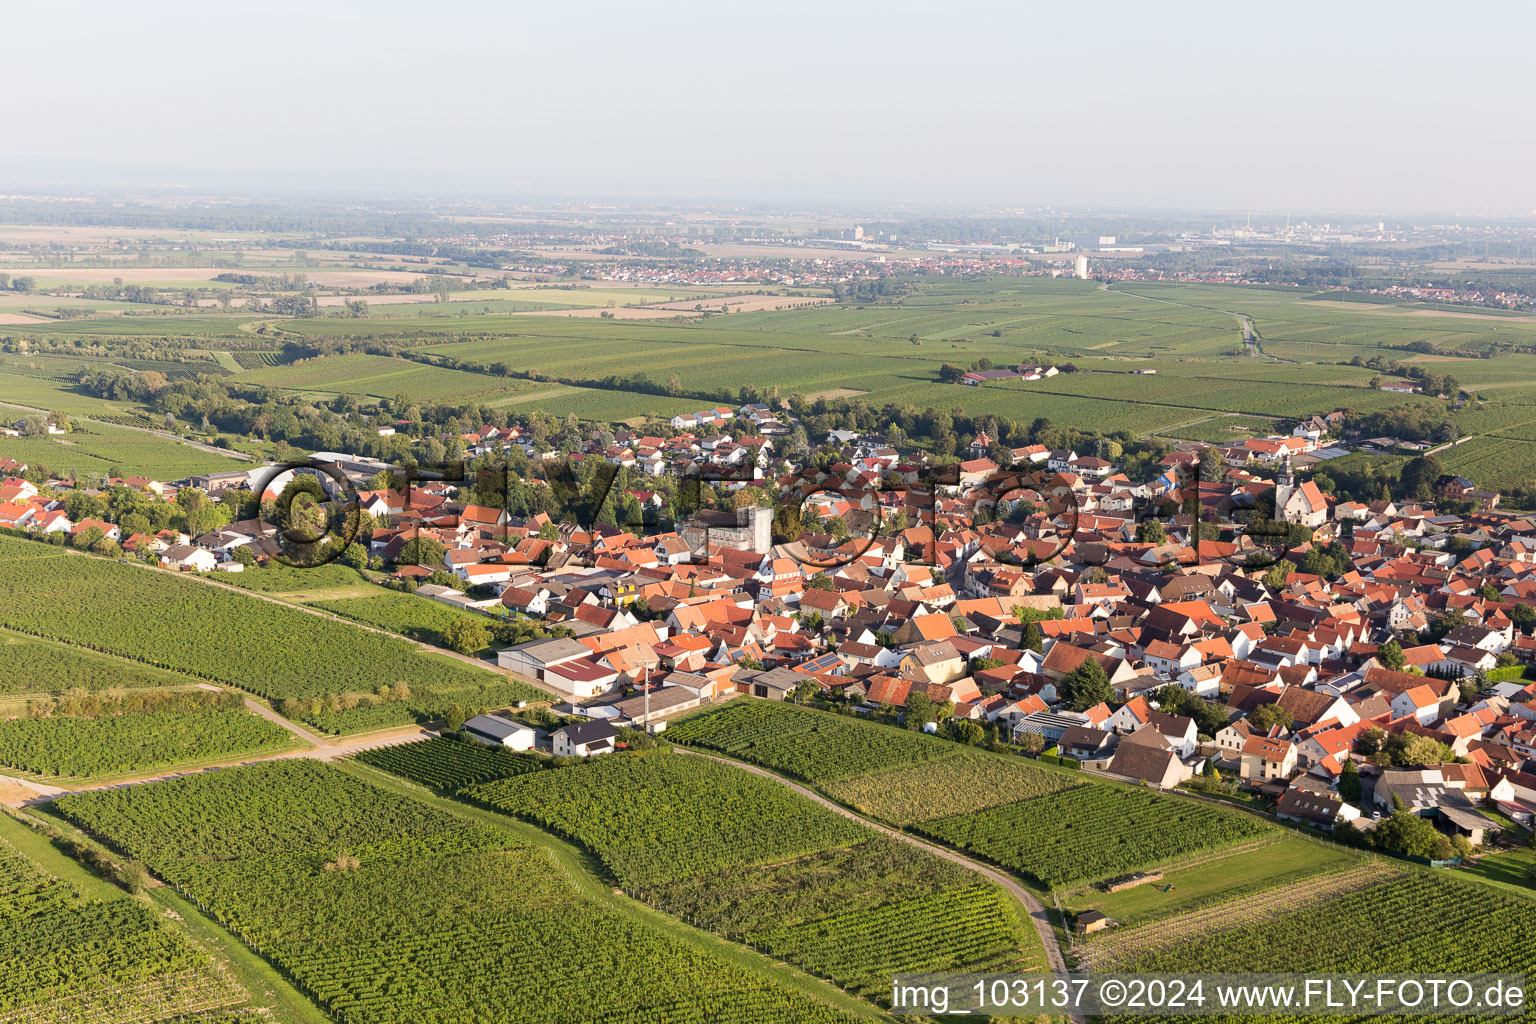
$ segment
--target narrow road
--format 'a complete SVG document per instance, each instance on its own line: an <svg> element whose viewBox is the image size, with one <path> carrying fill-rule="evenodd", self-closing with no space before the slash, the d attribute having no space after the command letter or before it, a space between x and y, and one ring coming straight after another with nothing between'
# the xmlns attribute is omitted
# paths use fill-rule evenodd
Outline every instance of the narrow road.
<svg viewBox="0 0 1536 1024"><path fill-rule="evenodd" d="M324 740L281 715L274 710L247 697L243 697L244 706L261 717L287 730L297 737L315 747L324 747L328 745Z"/></svg>
<svg viewBox="0 0 1536 1024"><path fill-rule="evenodd" d="M173 767L141 776L68 788L43 784L0 774L0 784L13 784L37 794L21 801L6 800L11 806L24 807L47 803L67 794L124 788L165 781L224 768L246 766L269 761L303 758L330 761L368 750L431 738L440 734L436 729L414 726L358 736L338 744L326 744L316 739L319 745L267 755L237 755L213 764L181 769ZM296 734L309 735L296 727L290 727ZM272 720L282 724L280 717Z"/></svg>
<svg viewBox="0 0 1536 1024"><path fill-rule="evenodd" d="M955 850L928 842L906 833L871 820L805 787L766 769L728 758L681 747L674 747L678 753L710 759L769 779L832 811L886 835L970 869L1001 886L1025 906L1045 949L1050 971L1065 974L1068 968L1046 909L1036 896L1007 874L969 858ZM1082 1024L1082 1017L1072 1016L1073 1024Z"/></svg>

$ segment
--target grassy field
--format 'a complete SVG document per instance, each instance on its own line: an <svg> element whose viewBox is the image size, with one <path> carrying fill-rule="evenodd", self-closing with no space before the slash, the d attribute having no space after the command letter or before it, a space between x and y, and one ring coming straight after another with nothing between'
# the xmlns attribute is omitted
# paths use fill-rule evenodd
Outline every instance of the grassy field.
<svg viewBox="0 0 1536 1024"><path fill-rule="evenodd" d="M1244 851L1209 857L1189 866L1166 871L1160 883L1142 885L1112 894L1088 888L1062 894L1062 905L1073 914L1096 909L1127 925L1180 913L1214 902L1274 886L1285 885L1307 877L1359 863L1359 855L1334 847L1324 846L1299 837L1289 837Z"/></svg>

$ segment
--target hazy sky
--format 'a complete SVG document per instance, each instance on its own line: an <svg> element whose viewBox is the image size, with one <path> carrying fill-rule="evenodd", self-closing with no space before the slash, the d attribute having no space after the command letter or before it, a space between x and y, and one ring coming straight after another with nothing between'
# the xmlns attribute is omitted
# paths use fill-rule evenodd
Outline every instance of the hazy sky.
<svg viewBox="0 0 1536 1024"><path fill-rule="evenodd" d="M1530 214L1536 211L1536 55L1536 5L1392 2L1188 3L795 2L523 3L276 0L255 4L115 2L8 4L2 16L8 43L0 69L0 187L52 173L133 179L301 186L727 195L1241 209Z"/></svg>

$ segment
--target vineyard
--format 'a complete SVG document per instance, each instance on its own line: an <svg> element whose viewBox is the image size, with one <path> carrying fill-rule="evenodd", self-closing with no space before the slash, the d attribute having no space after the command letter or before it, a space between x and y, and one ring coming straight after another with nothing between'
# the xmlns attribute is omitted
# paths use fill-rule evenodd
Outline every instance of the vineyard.
<svg viewBox="0 0 1536 1024"><path fill-rule="evenodd" d="M983 884L970 870L882 836L787 863L740 868L640 888L632 894L695 925L754 946L774 956L808 969L868 998L884 1001L891 974L911 970L1044 970L1044 955L1017 904L998 887Z"/></svg>
<svg viewBox="0 0 1536 1024"><path fill-rule="evenodd" d="M591 763L470 788L463 795L569 836L597 854L627 892L665 911L808 970L866 998L886 1001L892 971L1024 968L1044 964L1033 933L1012 897L964 868L890 840L802 798L778 784L718 761L665 754L607 756Z"/></svg>
<svg viewBox="0 0 1536 1024"><path fill-rule="evenodd" d="M474 784L494 781L539 770L549 762L535 754L513 752L501 747L493 747L438 737L422 741L372 749L356 755L357 760L432 789L452 791Z"/></svg>
<svg viewBox="0 0 1536 1024"><path fill-rule="evenodd" d="M1274 827L1255 817L1186 800L1102 784L1092 783L1022 802L922 823L917 830L1022 874L1049 888L1095 880L1153 866L1184 855L1223 846L1269 832Z"/></svg>
<svg viewBox="0 0 1536 1024"><path fill-rule="evenodd" d="M61 1021L86 1020L107 1024L148 1024L243 1001L246 993L209 959L158 918L148 906L126 896L109 900L92 900L71 885L48 875L0 838L0 977L0 1019L18 1024L57 1024Z"/></svg>
<svg viewBox="0 0 1536 1024"><path fill-rule="evenodd" d="M117 659L18 634L0 632L0 694L29 693L59 693L76 688L94 691L113 689L136 689L184 684L189 681L161 671L126 663Z"/></svg>
<svg viewBox="0 0 1536 1024"><path fill-rule="evenodd" d="M464 790L466 798L530 821L578 841L598 854L625 889L696 874L712 873L732 865L793 858L857 841L865 836L864 828L802 799L781 786L719 762L677 755L610 755L585 764L554 771L526 774Z"/></svg>
<svg viewBox="0 0 1536 1024"><path fill-rule="evenodd" d="M489 621L478 615L469 615L446 604L426 598L382 591L378 594L362 597L307 601L312 606L339 616L396 633L421 642L442 645L442 631L457 620L469 618L487 625Z"/></svg>
<svg viewBox="0 0 1536 1024"><path fill-rule="evenodd" d="M303 706L304 719L320 728L340 732L404 724L438 715L454 700L478 700L495 707L542 696L541 692L441 656L423 653L404 641L183 578L22 541L0 538L0 588L8 595L0 610L1 626L238 686L272 699L323 697L345 693L372 695L378 687L404 683L412 698L388 703L362 699L343 706L333 701Z"/></svg>
<svg viewBox="0 0 1536 1024"><path fill-rule="evenodd" d="M358 586L368 581L357 570L336 561L313 567L286 566L276 563L263 567L248 567L240 573L219 572L206 574L210 578L227 585L261 594L277 594L320 590L329 588Z"/></svg>
<svg viewBox="0 0 1536 1024"><path fill-rule="evenodd" d="M143 771L173 764L278 750L293 744L290 732L245 710L235 695L191 691L165 694L169 699L152 702L150 710L136 711L109 703L98 715L0 720L0 765L41 776L78 778Z"/></svg>
<svg viewBox="0 0 1536 1024"><path fill-rule="evenodd" d="M718 751L796 778L816 783L862 774L883 767L945 757L955 752L954 746L919 735L778 702L755 700L736 700L673 724L666 735L673 742Z"/></svg>
<svg viewBox="0 0 1536 1024"><path fill-rule="evenodd" d="M1082 780L1062 772L1051 771L1023 759L961 750L942 758L911 764L901 764L863 775L833 780L822 787L828 795L868 816L902 826L1024 800L1080 785Z"/></svg>
<svg viewBox="0 0 1536 1024"><path fill-rule="evenodd" d="M1260 891L1228 899L1214 901L1205 906L1160 920L1101 933L1079 948L1077 959L1080 966L1090 970L1110 972L1151 952L1172 945L1192 941L1219 930L1279 919L1297 910L1354 891L1378 885L1401 876L1401 870L1382 861L1368 859L1339 870L1324 872L1305 879L1274 885Z"/></svg>
<svg viewBox="0 0 1536 1024"><path fill-rule="evenodd" d="M1396 973L1417 976L1433 973L1529 973L1536 969L1536 907L1530 901L1415 870L1379 884L1308 903L1279 918L1188 935L1123 962L1116 970L1135 973L1218 972Z"/></svg>
<svg viewBox="0 0 1536 1024"><path fill-rule="evenodd" d="M555 1020L636 1024L775 1024L789 1020L818 1024L851 1021L848 1015L731 961L706 953L578 892L545 851L525 847L506 833L383 791L326 765L293 762L194 776L152 786L69 796L58 802L62 812L142 858L268 959L342 1024L458 1024L482 1020L534 1024Z"/></svg>

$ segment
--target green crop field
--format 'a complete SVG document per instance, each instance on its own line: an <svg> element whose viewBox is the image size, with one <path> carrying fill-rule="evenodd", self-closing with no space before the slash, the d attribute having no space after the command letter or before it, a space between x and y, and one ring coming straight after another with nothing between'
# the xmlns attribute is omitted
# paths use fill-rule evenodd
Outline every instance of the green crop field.
<svg viewBox="0 0 1536 1024"><path fill-rule="evenodd" d="M382 591L366 597L313 600L306 602L311 606L362 623L391 631L425 643L442 645L442 630L461 619L467 619L489 625L489 620L480 615L461 611L426 597Z"/></svg>
<svg viewBox="0 0 1536 1024"><path fill-rule="evenodd" d="M1177 866L1164 872L1161 881L1108 894L1090 886L1061 896L1064 907L1071 913L1097 909L1123 924L1137 924L1170 916L1245 894L1294 885L1317 874L1346 869L1359 863L1360 854L1294 836L1277 837L1275 842L1262 842L1251 849L1194 858L1189 866Z"/></svg>
<svg viewBox="0 0 1536 1024"><path fill-rule="evenodd" d="M5 839L0 839L0 964L0 1016L9 1021L34 1022L92 1021L101 1024L152 1024L245 1001L246 992L147 904L124 894L109 899L93 898L73 885L50 875Z"/></svg>
<svg viewBox="0 0 1536 1024"><path fill-rule="evenodd" d="M463 790L464 797L548 827L593 849L626 892L697 925L761 949L868 998L887 1003L891 974L906 971L1039 969L1039 951L1020 906L1002 890L964 868L893 841L740 768L704 758L665 753L609 755L578 766L517 776Z"/></svg>
<svg viewBox="0 0 1536 1024"><path fill-rule="evenodd" d="M493 707L544 696L537 690L441 656L422 653L404 641L171 574L68 552L26 541L0 538L0 586L8 598L0 607L0 626L241 687L269 698L305 700L296 712L323 729L350 732L403 724L439 716L449 703ZM364 695L402 683L410 696L385 702L339 700L342 694ZM67 594L67 607L60 607L60 594Z"/></svg>
<svg viewBox="0 0 1536 1024"><path fill-rule="evenodd" d="M668 738L674 742L720 752L809 782L822 782L860 774L888 766L950 756L956 749L953 745L912 733L772 701L737 699L669 725Z"/></svg>
<svg viewBox="0 0 1536 1024"><path fill-rule="evenodd" d="M790 859L858 840L865 830L843 817L809 803L783 787L719 762L679 755L654 754L604 757L574 768L522 775L467 789L465 796L571 837L597 852L624 888L723 870L732 864ZM622 800L610 800L610 794L625 794Z"/></svg>
<svg viewBox="0 0 1536 1024"><path fill-rule="evenodd" d="M917 830L1015 871L1048 888L1102 879L1165 863L1180 856L1216 848L1264 835L1274 828L1256 817L1183 799L1097 783L1087 783L1082 786L986 810L936 819L916 826Z"/></svg>
<svg viewBox="0 0 1536 1024"><path fill-rule="evenodd" d="M0 630L0 694L57 694L77 688L93 691L191 685L195 680L168 672L21 634Z"/></svg>
<svg viewBox="0 0 1536 1024"><path fill-rule="evenodd" d="M355 755L359 761L432 789L452 791L476 784L490 782L538 770L552 764L548 759L535 754L513 752L501 747L494 747L443 737L373 749Z"/></svg>
<svg viewBox="0 0 1536 1024"><path fill-rule="evenodd" d="M1421 871L1411 871L1346 891L1318 894L1253 920L1245 913L1222 914L1223 907L1241 908L1241 899L1121 934L1112 930L1086 944L1096 956L1094 969L1130 973L1229 972L1394 973L1412 976L1445 973L1528 973L1536 967L1536 903L1484 887ZM1202 1018L1165 1016L1127 1019L1194 1021ZM1313 941L1320 933L1329 936L1326 942Z"/></svg>
<svg viewBox="0 0 1536 1024"><path fill-rule="evenodd" d="M1503 346L1536 346L1534 319L1302 289L1131 282L1110 286L1041 277L926 281L913 294L882 304L839 303L792 310L644 321L511 314L517 309L622 304L696 295L707 305L712 288L517 288L509 292L456 294L447 304L379 306L372 316L253 320L239 315L111 315L16 328L50 343L73 338L82 352L0 352L0 400L104 417L144 412L72 393L69 383L82 364L115 358L117 345L150 342L198 361L164 363L164 373L227 373L238 366L239 380L321 400L340 395L428 403L478 402L484 407L624 424L733 400L743 385L785 397L847 391L864 404L943 408L1025 422L1044 416L1056 425L1211 441L1238 439L1277 420L1342 409L1374 411L1438 400L1370 389L1373 370L1345 365L1351 358L1380 356L1449 373L1487 402L1453 414L1464 433L1524 438L1532 421L1518 410L1536 408L1536 355L1501 351L1497 359L1479 358ZM172 476L219 466L172 442L127 438L93 426L68 453L53 439L23 439L0 444L31 460L86 470L120 467ZM1031 382L1003 381L972 388L938 381L944 363L968 367L984 358L999 368L1027 362L1075 363L1084 371ZM1478 483L1506 487L1536 479L1536 453L1484 444L1459 454ZM413 357L355 352L288 363L275 349L290 339L395 345ZM1251 358L1243 347L1240 316L1252 323L1261 356ZM118 359L119 366L146 366L154 360ZM1522 432L1500 435L1496 422Z"/></svg>
<svg viewBox="0 0 1536 1024"><path fill-rule="evenodd" d="M936 818L977 811L1070 788L1082 781L1066 773L1053 771L1018 758L960 750L946 757L912 764L900 764L862 775L838 779L822 785L828 795L863 814L903 826Z"/></svg>
<svg viewBox="0 0 1536 1024"><path fill-rule="evenodd" d="M103 702L83 713L0 720L0 765L38 776L66 778L87 778L145 771L159 767L274 751L293 745L295 739L289 731L247 711L238 695L197 690L159 693Z"/></svg>
<svg viewBox="0 0 1536 1024"><path fill-rule="evenodd" d="M708 955L575 886L547 852L500 831L362 782L337 769L310 762L282 762L146 786L65 797L57 807L74 821L148 863L155 872L190 893L337 1017L353 1024L452 1024L480 1020L541 1024L553 1020L621 1020L641 1024L769 1024L790 1020L821 1024L851 1020L848 1015L721 956Z"/></svg>

